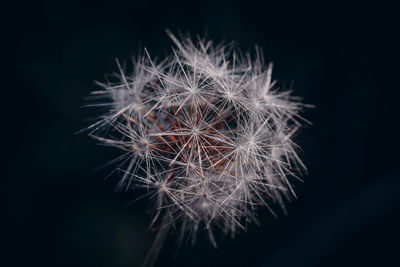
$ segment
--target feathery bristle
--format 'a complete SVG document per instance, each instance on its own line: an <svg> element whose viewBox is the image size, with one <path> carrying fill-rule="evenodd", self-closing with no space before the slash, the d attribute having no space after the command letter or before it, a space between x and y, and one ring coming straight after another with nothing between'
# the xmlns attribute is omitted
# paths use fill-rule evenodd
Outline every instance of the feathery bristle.
<svg viewBox="0 0 400 267"><path fill-rule="evenodd" d="M183 235L191 233L195 236L197 231L203 228L208 231L211 243L215 246L214 230L219 227L224 233L234 235L238 229L245 229L248 223L256 220L256 206L266 206L273 212L269 205L275 202L284 209L284 200L295 196L290 179L306 168L296 153L297 146L291 139L304 121L299 113L305 105L287 91L278 90L272 78L272 63L265 67L262 52L257 48L255 59L248 55L240 57L231 44L214 45L211 41L200 39L195 43L189 38L179 39L168 33L176 46L171 56L158 63L152 60L148 52L134 62L133 74L126 74L117 60L119 72L117 83L99 84L105 89L95 94L104 97L108 112L96 123L90 127L90 135L107 145L116 147L124 151L119 168L123 173L116 190L129 190L135 188L145 188L151 193L155 201L153 225L165 220L181 229Z"/></svg>

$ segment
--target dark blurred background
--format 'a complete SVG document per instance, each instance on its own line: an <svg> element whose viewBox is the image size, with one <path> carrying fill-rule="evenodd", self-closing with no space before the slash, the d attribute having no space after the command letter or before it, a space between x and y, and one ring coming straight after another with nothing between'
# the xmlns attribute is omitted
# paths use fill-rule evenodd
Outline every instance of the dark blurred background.
<svg viewBox="0 0 400 267"><path fill-rule="evenodd" d="M88 126L97 115L98 111L80 107L87 103L84 99L95 87L94 80L105 81L104 75L117 71L115 57L129 63L130 57L146 47L153 56L163 56L172 45L164 29L188 31L193 34L207 33L214 41L235 40L238 47L247 51L257 44L264 49L265 59L275 63L274 78L289 84L293 81L294 95L304 96L304 102L317 105L303 114L314 125L305 127L297 139L303 150L300 154L309 168L309 174L303 177L305 182L296 184L298 199L288 204L288 216L278 212L278 219L273 218L265 208L259 211L261 226L252 225L235 239L220 238L218 250L212 249L204 235L194 246L183 246L175 258L175 237L169 238L156 266L379 266L398 265L400 213L399 118L399 64L395 57L398 28L396 8L382 1L187 1L180 3L168 1L23 1L2 5L2 45L7 46L2 51L2 100L2 150L4 167L2 172L0 201L1 205L1 266L139 266L155 233L147 230L150 219L146 214L146 202L128 205L136 196L134 192L114 193L117 176L104 179L112 168L95 169L117 156L118 152L99 146L84 134L74 135L76 131Z"/></svg>

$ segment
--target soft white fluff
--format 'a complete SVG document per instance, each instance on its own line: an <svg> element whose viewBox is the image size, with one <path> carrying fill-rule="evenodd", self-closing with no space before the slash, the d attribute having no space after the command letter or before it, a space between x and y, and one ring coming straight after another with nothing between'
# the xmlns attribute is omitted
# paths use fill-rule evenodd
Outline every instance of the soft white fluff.
<svg viewBox="0 0 400 267"><path fill-rule="evenodd" d="M303 120L298 114L304 106L298 98L290 96L290 92L279 90L272 78L272 64L265 65L260 50L256 49L255 57L235 51L231 44L214 45L213 42L198 38L195 43L189 38L179 39L168 33L176 46L165 60L157 63L147 52L135 61L133 73L127 75L117 61L119 71L117 82L100 84L105 90L94 93L107 100L100 104L107 107L107 113L96 123L90 127L91 135L107 145L119 148L125 153L121 154L119 169L123 172L117 190L126 190L134 188L143 188L149 192L149 197L155 204L153 224L163 225L172 224L182 231L182 237L187 233L195 234L200 229L207 229L211 243L215 246L214 229L219 228L233 237L238 228L245 229L248 223L256 221L256 206L267 206L273 214L269 204L275 202L284 209L284 200L294 195L289 177L294 177L305 167L295 152L297 145L291 140Z"/></svg>

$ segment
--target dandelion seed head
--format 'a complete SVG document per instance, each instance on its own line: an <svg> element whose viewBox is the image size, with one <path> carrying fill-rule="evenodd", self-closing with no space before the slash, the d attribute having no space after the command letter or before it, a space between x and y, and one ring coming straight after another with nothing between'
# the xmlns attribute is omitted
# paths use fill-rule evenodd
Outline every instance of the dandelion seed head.
<svg viewBox="0 0 400 267"><path fill-rule="evenodd" d="M150 200L154 205L153 225L163 220L174 226L185 234L195 235L199 229L206 229L212 244L216 245L214 234L217 229L234 237L238 229L245 230L248 222L256 222L257 207L266 206L272 212L271 206L279 206L284 210L285 200L294 196L292 179L306 169L296 152L298 147L292 139L305 120L299 115L304 107L300 98L291 96L291 92L279 89L272 77L272 64L265 66L261 49L256 49L256 56L236 52L232 44L215 44L211 41L199 38L195 42L189 37L178 38L169 34L176 46L165 60L157 62L145 50L145 56L135 59L133 73L127 73L117 60L118 71L113 82L99 83L103 90L94 93L103 100L99 105L106 107L106 112L90 129L90 135L107 145L119 148L123 153L119 159L118 169L123 173L116 190L145 189L151 194Z"/></svg>

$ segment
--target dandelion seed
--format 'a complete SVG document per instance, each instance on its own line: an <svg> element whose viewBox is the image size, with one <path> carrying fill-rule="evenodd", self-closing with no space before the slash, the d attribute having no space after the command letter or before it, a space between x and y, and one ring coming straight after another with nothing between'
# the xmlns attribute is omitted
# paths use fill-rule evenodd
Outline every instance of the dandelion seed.
<svg viewBox="0 0 400 267"><path fill-rule="evenodd" d="M304 120L298 113L306 106L288 92L279 90L272 78L272 63L266 66L259 48L254 59L248 53L241 59L231 44L216 44L199 38L196 44L189 38L179 39L169 33L177 48L173 50L171 56L158 63L147 52L135 61L133 74L127 74L118 61L117 83L98 83L104 89L93 94L106 100L98 105L106 107L108 112L89 128L90 135L106 145L116 147L125 152L118 167L123 173L116 190L129 190L137 188L145 188L154 203L154 216L150 224L159 226L159 232L144 264L152 265L170 228L177 229L181 240L187 235L191 235L194 241L199 229L207 230L211 245L217 246L215 235L218 229L234 237L238 230L245 230L248 223L256 222L256 211L258 206L265 206L275 215L271 207L275 202L285 211L285 199L290 199L294 194L291 178L306 169L296 152L297 146L292 139Z"/></svg>

